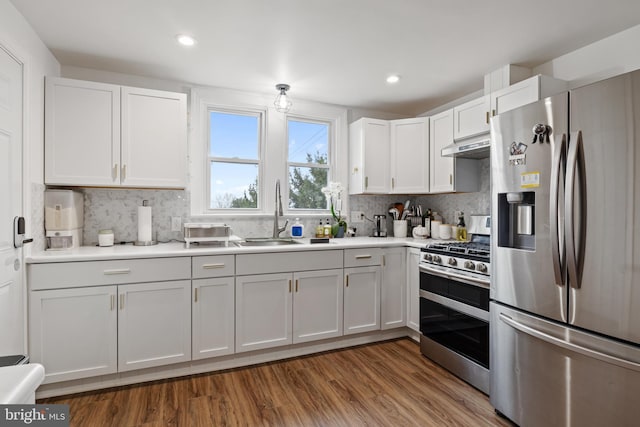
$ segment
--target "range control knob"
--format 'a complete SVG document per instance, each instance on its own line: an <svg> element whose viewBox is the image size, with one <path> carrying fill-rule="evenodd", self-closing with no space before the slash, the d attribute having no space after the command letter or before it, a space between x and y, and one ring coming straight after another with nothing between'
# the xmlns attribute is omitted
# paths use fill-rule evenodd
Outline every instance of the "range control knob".
<svg viewBox="0 0 640 427"><path fill-rule="evenodd" d="M433 258L433 262L436 263L441 263L441 257L437 255L434 255Z"/></svg>
<svg viewBox="0 0 640 427"><path fill-rule="evenodd" d="M431 254L426 254L425 256L425 260L428 261L432 261L432 257L433 258Z"/></svg>
<svg viewBox="0 0 640 427"><path fill-rule="evenodd" d="M486 273L488 270L487 266L483 263L478 263L477 268L478 271L484 273Z"/></svg>
<svg viewBox="0 0 640 427"><path fill-rule="evenodd" d="M451 266L456 266L457 264L457 260L454 258L449 258L448 260L448 264Z"/></svg>
<svg viewBox="0 0 640 427"><path fill-rule="evenodd" d="M470 261L465 261L464 266L464 268L471 270L475 270L476 267L474 263Z"/></svg>

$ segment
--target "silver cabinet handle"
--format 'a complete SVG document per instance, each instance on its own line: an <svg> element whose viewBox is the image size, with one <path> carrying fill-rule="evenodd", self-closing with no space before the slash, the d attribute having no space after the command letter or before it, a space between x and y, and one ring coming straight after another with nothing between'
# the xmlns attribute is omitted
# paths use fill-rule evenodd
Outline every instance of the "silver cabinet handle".
<svg viewBox="0 0 640 427"><path fill-rule="evenodd" d="M218 269L223 268L225 267L225 263L213 263L209 264L203 264L202 267L204 269Z"/></svg>
<svg viewBox="0 0 640 427"><path fill-rule="evenodd" d="M123 310L124 308L124 294L120 294L120 310Z"/></svg>
<svg viewBox="0 0 640 427"><path fill-rule="evenodd" d="M640 364L626 360L621 358L565 341L565 340L558 338L517 321L501 312L499 315L500 320L517 330L546 342L583 355L592 358L614 365L640 372Z"/></svg>
<svg viewBox="0 0 640 427"><path fill-rule="evenodd" d="M110 310L113 311L115 307L115 301L116 297L115 294L111 294L113 295L110 295Z"/></svg>
<svg viewBox="0 0 640 427"><path fill-rule="evenodd" d="M364 254L366 255L357 255L356 254L355 259L371 259L372 257L372 255L368 254Z"/></svg>
<svg viewBox="0 0 640 427"><path fill-rule="evenodd" d="M125 181L126 177L126 170L127 166L126 165L122 165L121 170L121 181Z"/></svg>
<svg viewBox="0 0 640 427"><path fill-rule="evenodd" d="M113 167L112 174L113 180L117 180L118 176L118 165L116 162Z"/></svg>
<svg viewBox="0 0 640 427"><path fill-rule="evenodd" d="M114 269L104 270L103 273L105 275L112 275L127 274L131 273L131 270L128 268L125 268L121 269Z"/></svg>
<svg viewBox="0 0 640 427"><path fill-rule="evenodd" d="M198 287L194 288L194 302L198 303L198 288L196 288Z"/></svg>

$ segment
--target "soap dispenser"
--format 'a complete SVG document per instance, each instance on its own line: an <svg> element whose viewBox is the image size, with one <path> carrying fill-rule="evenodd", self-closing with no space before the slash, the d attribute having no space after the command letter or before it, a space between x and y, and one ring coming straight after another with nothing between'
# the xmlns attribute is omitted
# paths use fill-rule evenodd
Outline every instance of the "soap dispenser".
<svg viewBox="0 0 640 427"><path fill-rule="evenodd" d="M291 226L290 231L291 237L294 238L302 238L304 235L304 225L300 223L300 222L299 218L295 218L295 223Z"/></svg>

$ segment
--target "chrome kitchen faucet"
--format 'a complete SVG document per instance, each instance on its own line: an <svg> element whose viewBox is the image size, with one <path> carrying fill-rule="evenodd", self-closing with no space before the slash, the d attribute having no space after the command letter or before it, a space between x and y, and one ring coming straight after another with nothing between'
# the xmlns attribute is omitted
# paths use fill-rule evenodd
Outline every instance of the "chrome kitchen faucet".
<svg viewBox="0 0 640 427"><path fill-rule="evenodd" d="M280 229L278 222L278 216L283 216L282 200L281 196L280 181L279 179L276 180L275 195L275 208L274 217L273 238L279 238L280 233L286 230L287 225L289 220L286 220L284 226Z"/></svg>

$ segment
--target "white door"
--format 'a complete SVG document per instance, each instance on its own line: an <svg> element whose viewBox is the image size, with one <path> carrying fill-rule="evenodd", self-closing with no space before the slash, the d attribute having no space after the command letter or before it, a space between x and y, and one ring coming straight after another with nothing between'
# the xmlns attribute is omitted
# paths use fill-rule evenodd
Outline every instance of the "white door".
<svg viewBox="0 0 640 427"><path fill-rule="evenodd" d="M399 194L425 193L429 191L429 123L426 117L396 120L390 121L391 147L390 155L391 163L391 192Z"/></svg>
<svg viewBox="0 0 640 427"><path fill-rule="evenodd" d="M344 335L352 334L376 330L380 330L380 294L381 272L381 266L362 267L348 268L344 269L345 273L344 304Z"/></svg>
<svg viewBox="0 0 640 427"><path fill-rule="evenodd" d="M0 219L0 355L13 354L21 354L25 352L24 336L25 320L22 257L22 250L14 248L14 218L22 215L22 100L23 96L22 65L0 47Z"/></svg>
<svg viewBox="0 0 640 427"><path fill-rule="evenodd" d="M224 277L222 278L211 278L192 280L192 356L194 360L234 353L235 323L234 300L234 277Z"/></svg>

